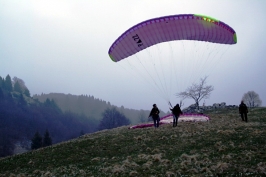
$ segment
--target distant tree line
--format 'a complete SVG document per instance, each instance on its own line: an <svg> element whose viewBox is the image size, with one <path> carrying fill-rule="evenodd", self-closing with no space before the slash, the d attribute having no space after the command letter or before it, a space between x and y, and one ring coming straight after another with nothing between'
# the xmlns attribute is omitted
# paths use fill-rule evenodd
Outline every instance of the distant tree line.
<svg viewBox="0 0 266 177"><path fill-rule="evenodd" d="M136 124L141 122L145 122L148 120L147 118L150 112L150 110L136 110L132 109L124 108L124 106L118 107L113 105L109 102L93 97L95 96L87 95L75 95L59 93L48 93L50 94L33 95L33 98L35 98L42 102L44 102L47 98L52 99L56 102L56 104L60 107L62 111L69 111L74 112L79 114L83 114L90 118L95 119L99 121L103 118L103 112L114 107L115 107L117 111L123 114L129 119L132 124ZM162 116L167 115L162 110L160 114Z"/></svg>

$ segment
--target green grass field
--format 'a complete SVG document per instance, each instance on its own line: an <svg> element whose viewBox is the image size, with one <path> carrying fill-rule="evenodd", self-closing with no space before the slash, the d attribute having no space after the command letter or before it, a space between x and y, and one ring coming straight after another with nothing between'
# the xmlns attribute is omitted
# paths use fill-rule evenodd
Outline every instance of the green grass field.
<svg viewBox="0 0 266 177"><path fill-rule="evenodd" d="M250 110L248 115L249 123L242 122L237 110L233 109L229 110L223 109L213 112L205 113L212 119L208 122L190 123L180 122L176 128L171 125L163 125L156 129L153 127L141 129L129 129L126 126L85 135L77 139L58 144L45 148L10 157L0 159L0 176L82 176L106 177L113 176L161 176L163 177L180 176L266 176L266 108L256 108Z"/></svg>

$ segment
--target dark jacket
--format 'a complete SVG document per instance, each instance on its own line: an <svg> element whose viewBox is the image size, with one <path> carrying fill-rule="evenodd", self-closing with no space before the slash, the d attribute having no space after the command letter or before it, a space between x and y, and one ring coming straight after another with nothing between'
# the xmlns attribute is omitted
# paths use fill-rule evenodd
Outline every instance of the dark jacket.
<svg viewBox="0 0 266 177"><path fill-rule="evenodd" d="M158 117L160 112L158 108L157 107L153 107L150 113L149 117L152 116L154 118L156 115Z"/></svg>
<svg viewBox="0 0 266 177"><path fill-rule="evenodd" d="M247 104L241 103L239 106L239 113L248 113L248 109L246 105Z"/></svg>
<svg viewBox="0 0 266 177"><path fill-rule="evenodd" d="M170 108L170 109L174 115L179 116L181 114L183 114L179 106L176 105L176 107L175 105L173 109Z"/></svg>

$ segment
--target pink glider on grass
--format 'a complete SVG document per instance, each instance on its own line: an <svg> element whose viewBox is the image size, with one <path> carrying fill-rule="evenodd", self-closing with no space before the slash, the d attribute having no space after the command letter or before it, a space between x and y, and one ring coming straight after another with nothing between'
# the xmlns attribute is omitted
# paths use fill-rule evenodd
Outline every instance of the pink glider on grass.
<svg viewBox="0 0 266 177"><path fill-rule="evenodd" d="M206 122L210 120L211 119L207 116L202 114L183 114L178 118L178 122ZM165 116L160 119L160 125L165 124L169 124L173 123L173 116L174 115L170 114L166 116ZM153 122L151 123L150 123L135 125L128 128L130 129L143 128L150 127L154 126Z"/></svg>

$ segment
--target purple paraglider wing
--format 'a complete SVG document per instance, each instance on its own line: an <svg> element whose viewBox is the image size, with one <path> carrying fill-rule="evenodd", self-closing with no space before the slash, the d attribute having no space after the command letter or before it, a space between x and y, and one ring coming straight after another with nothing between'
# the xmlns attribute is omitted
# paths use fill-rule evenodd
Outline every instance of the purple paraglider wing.
<svg viewBox="0 0 266 177"><path fill-rule="evenodd" d="M108 53L111 58L115 63L151 46L159 43L177 40L190 40L203 41L215 43L226 44L237 44L237 39L235 31L228 25L220 21L210 17L202 15L190 14L186 14L182 15L177 15L167 16L151 19L140 23L132 27L123 33L111 46Z"/></svg>

